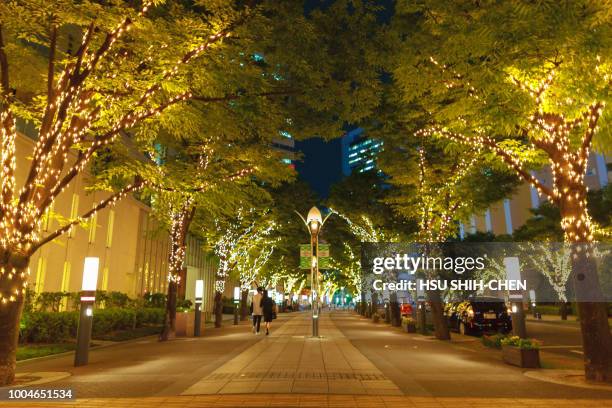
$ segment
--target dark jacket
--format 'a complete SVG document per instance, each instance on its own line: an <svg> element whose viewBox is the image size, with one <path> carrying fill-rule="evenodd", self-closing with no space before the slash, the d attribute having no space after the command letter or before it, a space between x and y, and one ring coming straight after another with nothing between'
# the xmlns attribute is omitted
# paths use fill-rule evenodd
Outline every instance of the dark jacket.
<svg viewBox="0 0 612 408"><path fill-rule="evenodd" d="M264 320L269 321L271 321L273 313L274 301L269 297L263 297L261 301L261 305L263 309L264 319Z"/></svg>

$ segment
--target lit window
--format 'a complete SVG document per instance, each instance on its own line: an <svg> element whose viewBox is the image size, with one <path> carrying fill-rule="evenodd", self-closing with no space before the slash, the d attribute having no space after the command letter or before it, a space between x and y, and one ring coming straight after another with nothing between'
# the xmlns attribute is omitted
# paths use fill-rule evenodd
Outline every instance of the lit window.
<svg viewBox="0 0 612 408"><path fill-rule="evenodd" d="M115 211L110 209L109 213L107 229L106 243L106 247L109 248L112 246L113 231L114 225Z"/></svg>
<svg viewBox="0 0 612 408"><path fill-rule="evenodd" d="M72 199L71 211L70 216L71 220L73 220L77 217L78 213L79 201L79 197L77 194L73 194ZM69 230L69 234L68 234L70 238L74 238L76 229L74 226Z"/></svg>

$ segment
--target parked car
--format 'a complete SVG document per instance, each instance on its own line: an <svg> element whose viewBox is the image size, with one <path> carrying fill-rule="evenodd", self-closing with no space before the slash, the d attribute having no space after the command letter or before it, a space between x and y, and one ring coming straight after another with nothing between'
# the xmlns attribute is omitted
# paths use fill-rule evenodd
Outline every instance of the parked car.
<svg viewBox="0 0 612 408"><path fill-rule="evenodd" d="M510 310L502 299L491 297L475 297L475 298L455 303L447 303L445 307L445 315L448 320L450 328L457 331L462 334L475 334L495 332L499 332L506 333L512 331L512 322Z"/></svg>

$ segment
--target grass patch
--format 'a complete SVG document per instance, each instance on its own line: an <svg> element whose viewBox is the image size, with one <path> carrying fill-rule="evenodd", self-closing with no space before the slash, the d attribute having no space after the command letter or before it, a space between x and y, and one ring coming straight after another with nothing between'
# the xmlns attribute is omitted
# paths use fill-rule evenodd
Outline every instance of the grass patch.
<svg viewBox="0 0 612 408"><path fill-rule="evenodd" d="M161 326L144 326L133 329L117 331L95 337L96 340L115 341L125 341L141 337L156 335L160 333L162 328Z"/></svg>
<svg viewBox="0 0 612 408"><path fill-rule="evenodd" d="M32 344L20 345L17 350L16 357L17 361L40 357L56 354L74 350L76 346L74 343L59 343L57 344Z"/></svg>

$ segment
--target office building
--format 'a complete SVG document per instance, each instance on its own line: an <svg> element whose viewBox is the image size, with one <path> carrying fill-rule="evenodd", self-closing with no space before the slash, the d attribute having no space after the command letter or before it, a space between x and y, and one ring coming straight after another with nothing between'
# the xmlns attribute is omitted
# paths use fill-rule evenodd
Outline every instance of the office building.
<svg viewBox="0 0 612 408"><path fill-rule="evenodd" d="M364 172L376 169L376 160L378 153L383 149L383 142L378 140L367 138L364 134L363 129L358 128L344 134L342 141L342 170L344 175L349 175L354 172Z"/></svg>

